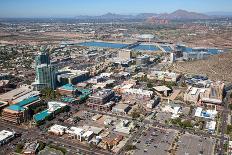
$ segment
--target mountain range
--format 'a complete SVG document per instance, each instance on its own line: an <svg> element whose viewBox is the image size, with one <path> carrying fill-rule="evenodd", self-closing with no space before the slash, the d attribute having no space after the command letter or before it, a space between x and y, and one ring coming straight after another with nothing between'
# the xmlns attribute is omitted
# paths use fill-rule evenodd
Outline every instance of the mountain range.
<svg viewBox="0 0 232 155"><path fill-rule="evenodd" d="M190 12L185 10L178 10L171 13L163 13L159 14L155 13L142 13L135 15L124 15L120 14L108 13L103 15L97 16L77 16L74 18L79 19L146 19L150 17L154 17L158 19L178 20L186 20L203 19L210 19L215 18L215 15L210 14L206 14L194 12Z"/></svg>

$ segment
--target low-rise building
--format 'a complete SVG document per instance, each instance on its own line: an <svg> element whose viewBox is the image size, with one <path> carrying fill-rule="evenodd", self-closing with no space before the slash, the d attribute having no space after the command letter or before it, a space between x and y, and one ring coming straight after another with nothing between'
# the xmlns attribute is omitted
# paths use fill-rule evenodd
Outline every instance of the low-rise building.
<svg viewBox="0 0 232 155"><path fill-rule="evenodd" d="M208 119L214 120L218 112L215 110L208 110L204 111L203 108L199 107L197 107L195 111L195 117L200 117Z"/></svg>
<svg viewBox="0 0 232 155"><path fill-rule="evenodd" d="M166 86L155 86L157 87L153 87L155 91L158 95L163 96L161 95L168 96L171 92L172 90Z"/></svg>
<svg viewBox="0 0 232 155"><path fill-rule="evenodd" d="M153 91L145 90L141 89L130 88L126 89L121 90L121 93L123 93L123 95L127 96L131 96L138 99L149 100L151 100L152 99L154 95Z"/></svg>
<svg viewBox="0 0 232 155"><path fill-rule="evenodd" d="M25 145L23 151L23 155L36 155L38 147L39 147L39 144L36 140L35 142L27 143Z"/></svg>
<svg viewBox="0 0 232 155"><path fill-rule="evenodd" d="M58 102L54 101L52 102L48 102L48 109L45 110L41 112L34 115L33 117L35 121L35 122L39 123L38 122L44 121L47 117L52 116L53 116L57 113L58 113L63 110L64 110L65 107L68 107L68 105L62 102Z"/></svg>
<svg viewBox="0 0 232 155"><path fill-rule="evenodd" d="M62 96L61 98L62 102L69 103L73 103L77 104L82 102L87 99L92 92L91 90L87 89L79 88L74 85L70 84L67 84L61 87L57 88L57 92Z"/></svg>
<svg viewBox="0 0 232 155"><path fill-rule="evenodd" d="M67 127L55 124L56 125L51 126L48 131L48 133L53 134L59 136L60 136L64 135L67 129Z"/></svg>
<svg viewBox="0 0 232 155"><path fill-rule="evenodd" d="M112 108L112 112L119 115L126 115L129 111L131 108L129 105L125 104L122 104L120 103L116 105Z"/></svg>
<svg viewBox="0 0 232 155"><path fill-rule="evenodd" d="M0 131L0 145L3 145L7 143L15 137L15 133L10 131L5 130L1 130L3 131Z"/></svg>
<svg viewBox="0 0 232 155"><path fill-rule="evenodd" d="M118 132L126 134L130 134L132 130L133 130L135 126L134 123L127 120L121 120L116 126L115 131Z"/></svg>
<svg viewBox="0 0 232 155"><path fill-rule="evenodd" d="M142 55L144 56L140 56L136 58L136 65L147 65L149 63L150 59L151 58L147 55Z"/></svg>
<svg viewBox="0 0 232 155"><path fill-rule="evenodd" d="M80 139L78 140L82 141L82 136L84 133L85 132L84 129L77 127L70 127L67 131L66 129L66 133L68 133L70 138L75 139Z"/></svg>
<svg viewBox="0 0 232 155"><path fill-rule="evenodd" d="M104 145L105 148L103 149L110 149L119 144L119 142L123 140L124 137L121 135L111 135L107 137L103 137L102 139L102 143L103 142L105 146Z"/></svg>
<svg viewBox="0 0 232 155"><path fill-rule="evenodd" d="M93 138L94 134L94 132L92 131L86 131L82 136L83 139L88 142Z"/></svg>
<svg viewBox="0 0 232 155"><path fill-rule="evenodd" d="M216 121L210 121L206 123L206 129L209 131L207 132L214 133L215 131L216 125Z"/></svg>
<svg viewBox="0 0 232 155"><path fill-rule="evenodd" d="M31 96L36 96L34 95L33 95L35 92L37 97L39 95L38 92L39 91L34 91L32 86L28 85L23 85L20 87L15 89L1 95L0 96L0 101L4 101L9 103L10 104L14 104L19 102Z"/></svg>
<svg viewBox="0 0 232 155"><path fill-rule="evenodd" d="M173 82L177 82L181 76L182 75L172 72L156 71L152 71L151 73L146 76L150 79L153 79L162 81Z"/></svg>
<svg viewBox="0 0 232 155"><path fill-rule="evenodd" d="M91 95L87 101L87 103L88 107L94 110L103 111L109 111L113 108L111 107L115 104L113 102L109 102L115 95L115 93L110 89L104 89L102 90L101 90Z"/></svg>
<svg viewBox="0 0 232 155"><path fill-rule="evenodd" d="M88 79L89 77L89 73L88 71L74 70L67 70L69 71L62 73L62 71L59 75L59 72L57 76L57 80L59 84L60 85L71 84L75 84L74 85L80 82L82 82Z"/></svg>
<svg viewBox="0 0 232 155"><path fill-rule="evenodd" d="M181 114L182 107L176 104L170 103L169 104L162 108L163 113L164 112L167 112L172 113L172 118L176 118L179 117L180 112Z"/></svg>
<svg viewBox="0 0 232 155"><path fill-rule="evenodd" d="M200 103L198 104L202 106L205 105L206 105L212 108L217 108L222 106L223 97L224 87L224 83L218 82L214 82L216 83L211 83L210 87L206 88L200 88L189 86L184 95L184 101L188 101L196 103Z"/></svg>
<svg viewBox="0 0 232 155"><path fill-rule="evenodd" d="M146 106L147 108L152 109L157 105L159 104L160 100L161 99L157 96L155 97L146 104Z"/></svg>
<svg viewBox="0 0 232 155"><path fill-rule="evenodd" d="M40 98L38 96L34 96L27 99L21 101L15 104L9 106L3 109L2 115L2 119L12 123L19 124L20 124L27 121L31 118L31 115L29 113L29 108L32 107L36 106L36 105L40 104Z"/></svg>

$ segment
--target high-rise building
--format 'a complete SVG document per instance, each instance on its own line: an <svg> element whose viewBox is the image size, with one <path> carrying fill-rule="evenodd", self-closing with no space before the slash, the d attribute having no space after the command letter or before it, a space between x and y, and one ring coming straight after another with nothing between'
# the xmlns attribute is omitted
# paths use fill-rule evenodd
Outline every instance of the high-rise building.
<svg viewBox="0 0 232 155"><path fill-rule="evenodd" d="M36 74L36 80L34 84L38 91L44 88L50 88L55 89L56 87L56 75L57 69L55 65L50 64L50 58L48 53L38 53L40 54L36 56L35 60L36 68L35 66Z"/></svg>
<svg viewBox="0 0 232 155"><path fill-rule="evenodd" d="M48 54L49 53L38 53L40 54L36 56L35 61L36 66L43 64L50 64L50 58Z"/></svg>

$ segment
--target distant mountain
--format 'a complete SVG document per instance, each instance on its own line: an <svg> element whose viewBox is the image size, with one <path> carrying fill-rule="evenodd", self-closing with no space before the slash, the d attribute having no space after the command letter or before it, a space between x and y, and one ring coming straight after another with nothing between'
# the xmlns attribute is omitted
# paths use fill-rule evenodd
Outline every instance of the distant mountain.
<svg viewBox="0 0 232 155"><path fill-rule="evenodd" d="M141 13L137 15L123 15L119 14L109 13L103 15L97 16L77 16L74 18L79 19L143 19L145 20L151 17L154 17L158 19L178 20L184 19L182 20L200 19L208 19L212 17L201 13L191 12L190 12L183 10L177 10L177 11L170 13L163 13L159 14L153 13Z"/></svg>
<svg viewBox="0 0 232 155"><path fill-rule="evenodd" d="M204 14L207 14L205 15L214 16L227 17L232 17L232 12L208 12Z"/></svg>
<svg viewBox="0 0 232 155"><path fill-rule="evenodd" d="M137 15L136 18L145 19L152 17L158 17L159 15L160 14L152 13L141 13Z"/></svg>
<svg viewBox="0 0 232 155"><path fill-rule="evenodd" d="M134 18L134 16L132 15L125 15L110 13L105 14L100 16L98 16L98 18L111 19L123 19Z"/></svg>
<svg viewBox="0 0 232 155"><path fill-rule="evenodd" d="M135 18L135 16L129 15L125 15L110 13L108 13L103 15L97 16L77 16L74 18L79 19L128 19Z"/></svg>
<svg viewBox="0 0 232 155"><path fill-rule="evenodd" d="M158 18L165 19L171 19L169 20L178 19L209 19L210 17L204 14L194 12L190 12L183 10L178 10L174 12L169 14L160 14Z"/></svg>

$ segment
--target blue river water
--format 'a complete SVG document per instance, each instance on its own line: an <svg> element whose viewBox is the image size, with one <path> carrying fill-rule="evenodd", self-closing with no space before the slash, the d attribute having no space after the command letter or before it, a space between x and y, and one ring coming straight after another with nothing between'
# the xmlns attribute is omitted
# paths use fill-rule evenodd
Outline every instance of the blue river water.
<svg viewBox="0 0 232 155"><path fill-rule="evenodd" d="M100 42L82 42L84 43L79 43L76 45L91 47L95 47L110 48L124 48L128 46L129 44L114 43ZM135 47L131 49L136 50L143 50L152 51L156 51L160 50L159 48L153 45L137 45L139 46L135 46Z"/></svg>
<svg viewBox="0 0 232 155"><path fill-rule="evenodd" d="M85 42L81 43L78 43L78 45L85 46L90 47L88 46L95 47L110 48L122 48L127 46L129 44L124 44L114 43L100 42Z"/></svg>
<svg viewBox="0 0 232 155"><path fill-rule="evenodd" d="M96 42L92 41L90 42L84 42L76 44L77 45L89 47L94 47L111 48L126 48L129 44L120 43L116 43L100 42ZM221 53L221 51L217 49L208 49L204 48L200 49L195 49L183 46L179 46L180 49L184 52L203 52L201 51L207 52L212 55ZM159 47L152 45L148 45L140 44L132 48L132 50L141 51L139 50L150 51L158 51L160 50ZM173 49L169 46L162 46L163 49L167 52L171 52L172 50Z"/></svg>

